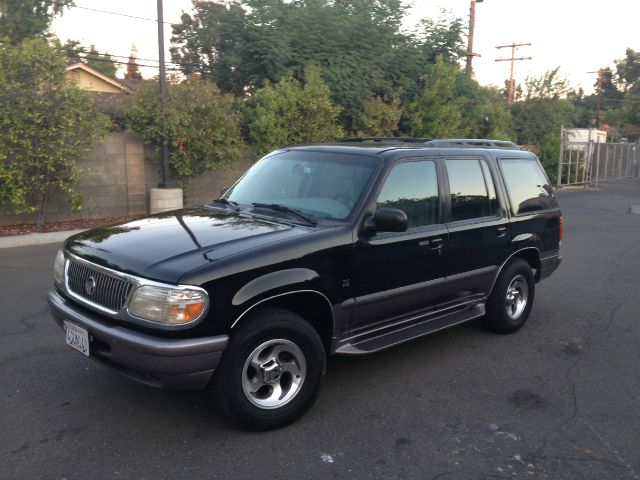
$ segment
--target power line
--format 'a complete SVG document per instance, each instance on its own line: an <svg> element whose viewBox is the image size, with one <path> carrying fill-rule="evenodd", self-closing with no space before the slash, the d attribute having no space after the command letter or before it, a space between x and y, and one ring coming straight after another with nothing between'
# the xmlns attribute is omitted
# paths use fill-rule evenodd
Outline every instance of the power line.
<svg viewBox="0 0 640 480"><path fill-rule="evenodd" d="M76 49L66 49L67 53L72 53L77 55L81 58L87 59L88 56L93 54L84 50ZM167 63L184 67L189 67L200 68L203 66L199 64L167 61ZM131 58L131 55L127 56L121 55L117 55L106 52L102 54L98 52L98 55L102 57L108 56L116 58L122 58L127 59ZM151 59L135 57L136 62L137 64L137 60L155 62L159 61L155 59ZM113 60L114 63L124 64L128 64L131 62L121 62ZM144 66L139 64L138 64L140 66Z"/></svg>
<svg viewBox="0 0 640 480"><path fill-rule="evenodd" d="M134 19L152 22L157 22L157 19L147 18L148 17L143 17L116 12L87 7L75 4L70 8L76 8L89 11L118 16ZM176 24L168 22L162 22L162 23L173 26L176 25L176 26L181 24ZM51 5L55 5L56 3L54 0L47 3Z"/></svg>
<svg viewBox="0 0 640 480"><path fill-rule="evenodd" d="M128 65L128 62L124 62L115 60L111 60L103 58L89 58L85 57L79 57L85 60L98 62L115 64L120 65ZM141 67L145 67L159 69L159 65L136 64ZM166 70L181 72L183 70L177 67L170 67Z"/></svg>

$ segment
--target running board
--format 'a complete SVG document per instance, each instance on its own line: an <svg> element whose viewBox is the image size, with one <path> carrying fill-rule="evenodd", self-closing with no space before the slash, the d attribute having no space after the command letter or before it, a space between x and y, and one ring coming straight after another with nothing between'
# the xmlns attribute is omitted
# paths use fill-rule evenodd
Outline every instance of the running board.
<svg viewBox="0 0 640 480"><path fill-rule="evenodd" d="M334 351L335 354L350 355L356 355L372 353L445 329L474 319L485 315L485 308L484 304L478 304L473 306L460 310L435 318L424 319L418 323L413 323L390 331L380 332L376 332L356 342L343 344Z"/></svg>

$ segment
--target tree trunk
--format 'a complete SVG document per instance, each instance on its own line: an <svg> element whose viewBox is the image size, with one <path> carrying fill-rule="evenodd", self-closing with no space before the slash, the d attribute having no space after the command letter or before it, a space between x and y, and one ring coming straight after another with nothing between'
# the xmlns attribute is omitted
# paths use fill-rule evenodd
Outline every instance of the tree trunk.
<svg viewBox="0 0 640 480"><path fill-rule="evenodd" d="M36 218L36 231L41 234L44 224L44 209L46 202L46 194L43 193L40 198Z"/></svg>

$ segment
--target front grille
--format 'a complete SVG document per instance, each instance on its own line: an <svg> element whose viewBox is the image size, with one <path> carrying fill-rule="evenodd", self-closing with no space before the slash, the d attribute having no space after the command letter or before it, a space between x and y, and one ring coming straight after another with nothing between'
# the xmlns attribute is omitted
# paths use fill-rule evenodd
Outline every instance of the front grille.
<svg viewBox="0 0 640 480"><path fill-rule="evenodd" d="M131 282L101 272L79 263L70 260L67 271L67 286L70 291L88 301L105 308L113 312L118 312L123 308L133 285ZM95 286L90 293L87 290L87 284L93 284L95 281ZM92 278L94 282L89 281Z"/></svg>

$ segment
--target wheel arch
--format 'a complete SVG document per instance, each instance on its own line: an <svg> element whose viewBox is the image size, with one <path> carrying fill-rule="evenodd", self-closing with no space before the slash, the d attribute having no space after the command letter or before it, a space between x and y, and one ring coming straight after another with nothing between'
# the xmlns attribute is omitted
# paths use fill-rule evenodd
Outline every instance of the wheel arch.
<svg viewBox="0 0 640 480"><path fill-rule="evenodd" d="M535 272L534 278L537 283L540 279L541 273L541 254L539 249L535 247L529 247L517 251L512 254L502 266L501 270L510 260L516 258L520 258L528 262L531 267Z"/></svg>
<svg viewBox="0 0 640 480"><path fill-rule="evenodd" d="M525 247L517 250L507 257L498 270L491 286L490 292L493 292L493 290L497 281L505 267L512 259L519 258L525 260L535 272L534 278L537 283L540 279L541 273L541 255L540 250L536 247Z"/></svg>
<svg viewBox="0 0 640 480"><path fill-rule="evenodd" d="M316 290L305 289L292 291L270 296L254 303L242 311L242 312L231 325L232 330L240 324L247 317L250 312L265 308L278 308L290 311L297 314L311 325L316 331L320 337L328 354L330 348L335 326L333 309L330 300L322 293Z"/></svg>

